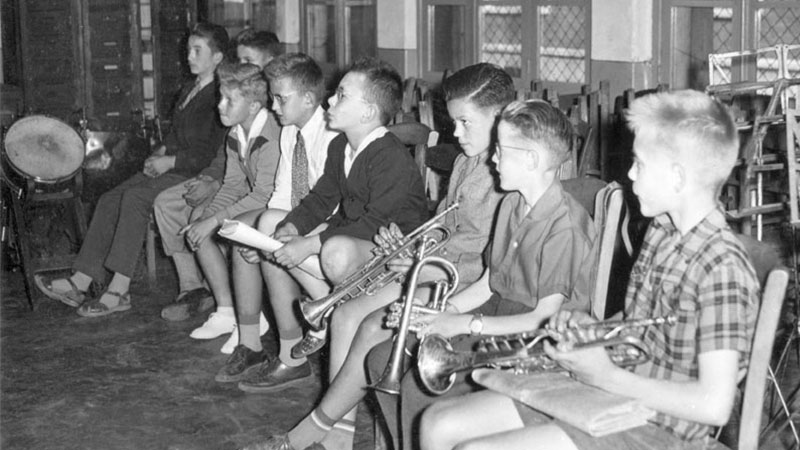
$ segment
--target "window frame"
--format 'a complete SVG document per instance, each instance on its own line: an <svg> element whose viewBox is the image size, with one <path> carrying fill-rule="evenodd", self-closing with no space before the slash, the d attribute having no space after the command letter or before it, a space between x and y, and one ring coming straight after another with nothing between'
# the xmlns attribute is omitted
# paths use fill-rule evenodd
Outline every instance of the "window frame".
<svg viewBox="0 0 800 450"><path fill-rule="evenodd" d="M443 72L431 70L430 61L432 53L430 45L433 24L430 17L429 8L442 5L461 6L465 7L467 16L466 25L465 66L481 61L482 50L481 45L481 8L485 6L520 6L523 24L538 24L540 19L540 6L579 6L584 9L585 17L584 25L585 29L584 56L584 81L580 83L542 80L538 63L540 55L541 29L537 26L525 26L522 31L520 76L513 78L518 88L528 88L533 80L542 81L545 86L561 91L575 90L582 85L591 83L591 20L592 2L588 0L420 0L418 10L419 35L418 40L421 44L418 54L421 78L431 81L441 80ZM450 70L456 70L461 68L450 68Z"/></svg>

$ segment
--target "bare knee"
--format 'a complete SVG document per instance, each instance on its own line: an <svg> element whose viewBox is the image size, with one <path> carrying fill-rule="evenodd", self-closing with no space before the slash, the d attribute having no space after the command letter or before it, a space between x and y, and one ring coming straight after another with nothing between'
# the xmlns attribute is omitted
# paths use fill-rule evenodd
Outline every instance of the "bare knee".
<svg viewBox="0 0 800 450"><path fill-rule="evenodd" d="M430 405L424 412L420 424L420 445L423 450L433 450L445 448L452 448L458 440L458 436L460 433L457 422L453 420L452 412L449 400L443 400Z"/></svg>
<svg viewBox="0 0 800 450"><path fill-rule="evenodd" d="M271 235L275 231L277 224L281 222L286 216L286 212L282 210L268 209L262 213L257 220L257 229L263 233Z"/></svg>
<svg viewBox="0 0 800 450"><path fill-rule="evenodd" d="M333 236L326 241L323 245L320 252L320 260L323 271L328 279L335 285L340 283L359 268L360 265L368 259L369 255L369 244L368 242L346 236Z"/></svg>

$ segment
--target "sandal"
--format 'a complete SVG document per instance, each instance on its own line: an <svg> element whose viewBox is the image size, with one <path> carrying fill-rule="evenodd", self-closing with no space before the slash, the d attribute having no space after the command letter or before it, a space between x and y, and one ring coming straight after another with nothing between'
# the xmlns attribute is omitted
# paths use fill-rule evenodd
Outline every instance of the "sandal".
<svg viewBox="0 0 800 450"><path fill-rule="evenodd" d="M86 292L79 290L70 277L64 279L71 285L71 290L62 292L53 290L52 283L56 278L52 278L46 277L40 274L35 274L34 277L35 283L39 290L49 298L60 301L65 304L76 308L80 306L84 301L86 297Z"/></svg>
<svg viewBox="0 0 800 450"><path fill-rule="evenodd" d="M77 312L80 316L87 317L100 317L112 314L118 312L126 311L131 309L131 301L129 292L122 294L112 291L106 291L105 294L115 296L120 300L116 306L110 307L103 303L98 299L87 303L79 307Z"/></svg>

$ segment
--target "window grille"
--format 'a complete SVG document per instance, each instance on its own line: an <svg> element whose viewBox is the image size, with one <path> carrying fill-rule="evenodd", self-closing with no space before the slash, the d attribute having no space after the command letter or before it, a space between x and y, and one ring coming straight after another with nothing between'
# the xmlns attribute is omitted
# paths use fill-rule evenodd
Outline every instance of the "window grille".
<svg viewBox="0 0 800 450"><path fill-rule="evenodd" d="M483 5L479 11L480 61L496 64L502 67L513 77L522 77L523 45L523 21L522 6L516 5Z"/></svg>
<svg viewBox="0 0 800 450"><path fill-rule="evenodd" d="M586 79L587 15L587 8L580 6L545 5L538 7L539 63L539 78L549 81L572 83L584 83Z"/></svg>
<svg viewBox="0 0 800 450"><path fill-rule="evenodd" d="M795 44L800 43L800 8L762 8L758 9L756 14L757 20L756 24L757 28L758 47L763 48L783 44ZM757 59L757 81L771 81L780 77L777 58L769 54ZM800 51L794 49L787 54L786 64L790 77L800 77Z"/></svg>

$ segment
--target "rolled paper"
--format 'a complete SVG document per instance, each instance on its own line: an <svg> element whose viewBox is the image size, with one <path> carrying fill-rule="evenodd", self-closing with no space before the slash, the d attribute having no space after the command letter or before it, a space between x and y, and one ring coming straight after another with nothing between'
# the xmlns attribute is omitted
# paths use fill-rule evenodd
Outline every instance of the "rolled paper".
<svg viewBox="0 0 800 450"><path fill-rule="evenodd" d="M282 247L283 243L239 221L225 219L217 235L247 246L252 247L265 252L271 253ZM311 255L298 265L298 268L304 271L317 279L324 280L325 278L321 271L320 261L318 255Z"/></svg>

